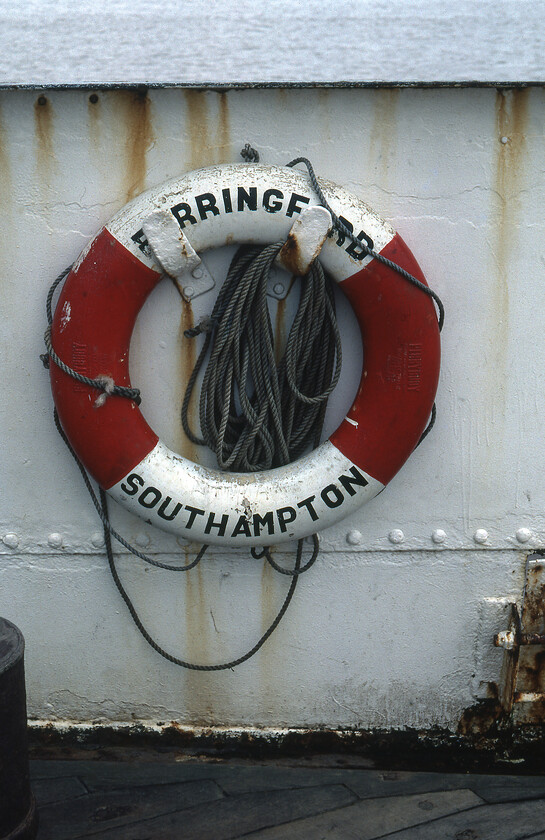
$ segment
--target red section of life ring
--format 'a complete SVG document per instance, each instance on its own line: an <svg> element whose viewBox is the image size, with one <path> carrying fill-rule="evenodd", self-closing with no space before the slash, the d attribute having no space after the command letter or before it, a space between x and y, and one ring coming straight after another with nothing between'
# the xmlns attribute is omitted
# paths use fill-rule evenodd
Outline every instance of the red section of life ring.
<svg viewBox="0 0 545 840"><path fill-rule="evenodd" d="M130 387L129 370L129 345L136 318L147 297L161 279L161 275L147 267L123 247L107 230L103 229L95 239L80 266L68 275L56 308L52 328L52 343L60 358L73 369L91 378L101 375L111 376L116 384ZM149 426L134 402L126 398L109 398L99 410L94 405L99 391L79 383L51 362L50 372L53 395L62 426L79 458L96 481L105 489L113 485L143 459L158 441L158 437Z"/></svg>
<svg viewBox="0 0 545 840"><path fill-rule="evenodd" d="M364 364L359 388L348 417L330 437L331 442L353 462L384 484L389 482L407 459L407 445L416 446L429 418L438 383L440 347L437 317L431 298L391 268L375 260L340 284L353 308L361 330L364 349ZM380 254L396 263L422 282L426 282L418 263L400 236L396 235ZM426 375L430 367L435 367L435 376Z"/></svg>

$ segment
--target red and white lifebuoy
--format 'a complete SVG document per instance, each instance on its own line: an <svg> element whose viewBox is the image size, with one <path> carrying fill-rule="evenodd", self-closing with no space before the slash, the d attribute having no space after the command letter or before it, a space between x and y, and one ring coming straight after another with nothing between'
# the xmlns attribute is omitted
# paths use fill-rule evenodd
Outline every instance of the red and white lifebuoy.
<svg viewBox="0 0 545 840"><path fill-rule="evenodd" d="M269 545L312 534L341 520L383 489L414 450L430 416L439 377L440 345L437 318L432 300L390 268L362 253L355 244L336 233L324 243L319 257L324 267L340 285L352 306L362 332L364 360L360 386L348 415L326 443L291 465L259 473L243 474L225 473L198 465L169 450L144 419L135 402L113 395L99 408L95 406L97 391L76 381L51 362L51 384L60 421L77 455L95 480L119 503L158 527L199 542L236 545ZM306 175L285 167L240 164L201 169L145 192L118 212L90 243L71 270L57 305L52 327L52 345L64 363L88 377L109 376L119 385L129 386L129 343L138 312L164 274L147 243L142 224L155 210L169 211L197 252L234 243L269 243L284 240L302 209L319 204ZM334 184L321 183L329 205L379 252L425 283L420 267L400 236L361 201Z"/></svg>

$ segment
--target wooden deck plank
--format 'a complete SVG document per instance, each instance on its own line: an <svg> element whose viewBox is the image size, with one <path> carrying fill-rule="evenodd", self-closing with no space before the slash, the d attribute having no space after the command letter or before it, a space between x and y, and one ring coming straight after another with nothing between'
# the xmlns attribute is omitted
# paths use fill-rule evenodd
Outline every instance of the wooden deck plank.
<svg viewBox="0 0 545 840"><path fill-rule="evenodd" d="M223 796L221 791L213 781L196 781L186 783L122 789L108 792L92 793L82 798L70 799L51 805L47 805L39 809L40 829L39 840L65 840L92 835L107 827L117 832L136 823L172 812L179 812L186 808L193 808L197 805L206 807Z"/></svg>
<svg viewBox="0 0 545 840"><path fill-rule="evenodd" d="M542 832L545 824L545 800L532 800L523 802L487 804L473 810L439 819L430 824L407 829L392 835L392 840L465 840L524 840Z"/></svg>
<svg viewBox="0 0 545 840"><path fill-rule="evenodd" d="M175 813L122 828L114 829L93 834L93 840L181 840L231 840L265 827L288 824L295 820L347 805L355 801L355 795L340 785L336 785L298 790L261 792L226 798L206 806L187 810L182 813Z"/></svg>
<svg viewBox="0 0 545 840"><path fill-rule="evenodd" d="M427 794L363 800L348 807L311 818L290 823L289 828L285 826L257 832L246 836L245 840L290 840L371 840L413 826L419 826L444 816L474 808L483 805L482 800L468 789Z"/></svg>
<svg viewBox="0 0 545 840"><path fill-rule="evenodd" d="M88 792L80 780L75 777L63 777L59 778L34 780L32 783L32 790L38 806L44 806L51 803L63 801L85 796Z"/></svg>

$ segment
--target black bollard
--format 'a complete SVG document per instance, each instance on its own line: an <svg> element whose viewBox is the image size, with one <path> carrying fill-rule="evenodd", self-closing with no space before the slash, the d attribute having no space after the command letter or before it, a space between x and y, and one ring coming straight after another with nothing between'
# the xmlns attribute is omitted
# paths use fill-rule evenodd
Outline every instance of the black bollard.
<svg viewBox="0 0 545 840"><path fill-rule="evenodd" d="M14 624L0 617L0 840L32 840L37 835L37 815L34 798L30 789L27 738L26 697L24 675L24 639L20 630Z"/></svg>

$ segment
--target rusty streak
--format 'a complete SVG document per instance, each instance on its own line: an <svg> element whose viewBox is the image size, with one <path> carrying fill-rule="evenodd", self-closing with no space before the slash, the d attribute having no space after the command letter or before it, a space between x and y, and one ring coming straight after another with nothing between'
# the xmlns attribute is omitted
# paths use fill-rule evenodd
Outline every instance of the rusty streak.
<svg viewBox="0 0 545 840"><path fill-rule="evenodd" d="M178 378L180 393L177 403L181 412L181 407L187 384L196 362L196 339L187 339L183 333L194 326L194 317L191 302L181 297L182 308L179 331L179 348L180 370ZM179 454L195 463L199 463L197 446L186 436L180 420L177 425L179 432L178 444ZM198 430L198 401L194 390L189 406L188 415L189 424L193 431Z"/></svg>
<svg viewBox="0 0 545 840"><path fill-rule="evenodd" d="M12 179L10 162L7 147L7 137L3 121L1 106L0 104L0 194L3 208L6 208L12 193Z"/></svg>
<svg viewBox="0 0 545 840"><path fill-rule="evenodd" d="M209 135L208 100L206 91L196 90L185 90L184 95L187 111L187 130L189 134L189 162L191 170L211 164L211 145Z"/></svg>
<svg viewBox="0 0 545 840"><path fill-rule="evenodd" d="M34 112L35 134L37 146L37 164L40 177L43 178L45 183L49 183L55 162L53 142L54 122L54 112L50 100L44 95L40 95L37 99L34 105Z"/></svg>
<svg viewBox="0 0 545 840"><path fill-rule="evenodd" d="M494 252L497 280L493 288L493 309L496 333L495 348L495 368L503 374L507 360L509 317L509 261L516 245L519 212L521 204L520 195L523 186L529 90L511 90L496 92L495 109L496 135L494 139L495 156L494 201L493 213L496 231ZM503 386L499 392L505 396Z"/></svg>
<svg viewBox="0 0 545 840"><path fill-rule="evenodd" d="M127 202L144 190L147 170L147 153L152 146L154 141L151 114L151 102L145 90L141 90L137 92L121 91L117 95L121 97L125 114L126 137L125 142L126 165L125 178L125 190Z"/></svg>

